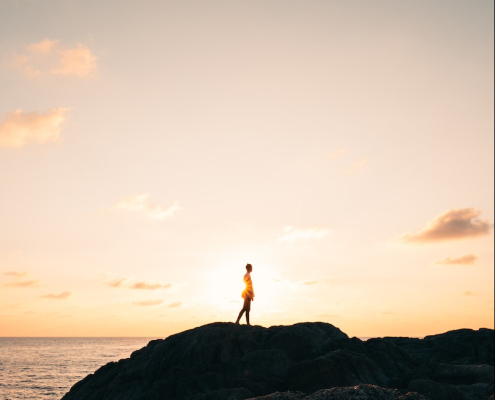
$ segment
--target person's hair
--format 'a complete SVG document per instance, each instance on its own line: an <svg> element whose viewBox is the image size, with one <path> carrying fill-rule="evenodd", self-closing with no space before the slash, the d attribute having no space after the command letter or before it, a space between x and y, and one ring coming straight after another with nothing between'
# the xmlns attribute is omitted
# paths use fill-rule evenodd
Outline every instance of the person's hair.
<svg viewBox="0 0 495 400"><path fill-rule="evenodd" d="M252 265L248 263L246 266L246 270L250 271L251 269L252 271Z"/></svg>

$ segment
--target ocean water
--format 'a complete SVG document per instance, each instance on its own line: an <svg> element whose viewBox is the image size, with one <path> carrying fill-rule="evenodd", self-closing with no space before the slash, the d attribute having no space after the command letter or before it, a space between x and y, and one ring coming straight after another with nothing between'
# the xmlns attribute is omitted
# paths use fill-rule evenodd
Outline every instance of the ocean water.
<svg viewBox="0 0 495 400"><path fill-rule="evenodd" d="M25 400L29 399L44 400L60 400L63 396L74 384L106 363L129 357L132 352L145 346L152 338L0 338L0 400Z"/></svg>

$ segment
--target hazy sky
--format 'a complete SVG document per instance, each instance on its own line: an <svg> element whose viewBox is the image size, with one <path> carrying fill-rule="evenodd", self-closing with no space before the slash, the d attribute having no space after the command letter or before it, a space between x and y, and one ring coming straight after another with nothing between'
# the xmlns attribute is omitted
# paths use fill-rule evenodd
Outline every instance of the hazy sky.
<svg viewBox="0 0 495 400"><path fill-rule="evenodd" d="M0 0L0 336L164 336L210 322L234 321L242 305L244 264L252 263L256 298L252 307L252 323L266 326L307 321L326 321L355 336L426 335L461 328L494 327L494 171L494 4L492 0L140 0Z"/></svg>

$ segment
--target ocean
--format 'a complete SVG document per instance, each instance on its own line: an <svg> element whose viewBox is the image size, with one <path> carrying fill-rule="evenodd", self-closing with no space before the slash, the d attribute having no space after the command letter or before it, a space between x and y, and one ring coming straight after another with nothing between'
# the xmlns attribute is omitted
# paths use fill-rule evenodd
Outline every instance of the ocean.
<svg viewBox="0 0 495 400"><path fill-rule="evenodd" d="M26 400L30 399L43 400L60 400L70 389L74 384L106 363L129 357L132 352L143 347L151 340L156 338L0 338L0 400Z"/></svg>

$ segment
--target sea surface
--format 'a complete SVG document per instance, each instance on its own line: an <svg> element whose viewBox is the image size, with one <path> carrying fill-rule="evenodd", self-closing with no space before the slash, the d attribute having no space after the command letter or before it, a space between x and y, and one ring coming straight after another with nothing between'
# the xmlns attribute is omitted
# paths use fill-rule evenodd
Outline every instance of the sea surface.
<svg viewBox="0 0 495 400"><path fill-rule="evenodd" d="M0 338L0 400L25 400L29 399L44 400L60 400L67 391L77 382L107 363L129 357L132 352L145 346L152 338Z"/></svg>

